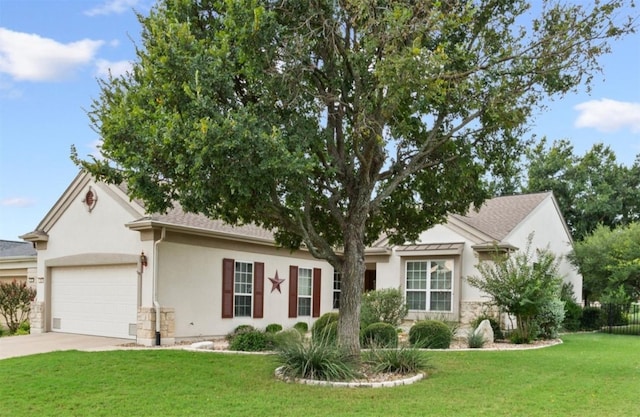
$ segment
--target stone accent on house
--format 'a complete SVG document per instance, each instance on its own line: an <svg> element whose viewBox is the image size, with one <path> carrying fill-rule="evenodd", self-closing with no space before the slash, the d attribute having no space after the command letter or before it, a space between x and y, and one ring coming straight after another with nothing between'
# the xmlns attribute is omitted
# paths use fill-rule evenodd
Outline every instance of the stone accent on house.
<svg viewBox="0 0 640 417"><path fill-rule="evenodd" d="M137 343L146 346L154 346L156 343L156 313L154 307L139 307L137 319ZM175 308L162 307L160 311L160 341L163 346L171 345L175 344Z"/></svg>
<svg viewBox="0 0 640 417"><path fill-rule="evenodd" d="M45 319L45 301L32 301L29 314L30 330L30 334L38 334L46 332Z"/></svg>
<svg viewBox="0 0 640 417"><path fill-rule="evenodd" d="M461 302L460 313L460 324L464 326L468 325L472 322L478 317L486 313L488 309L487 303L480 301L471 301L469 302Z"/></svg>

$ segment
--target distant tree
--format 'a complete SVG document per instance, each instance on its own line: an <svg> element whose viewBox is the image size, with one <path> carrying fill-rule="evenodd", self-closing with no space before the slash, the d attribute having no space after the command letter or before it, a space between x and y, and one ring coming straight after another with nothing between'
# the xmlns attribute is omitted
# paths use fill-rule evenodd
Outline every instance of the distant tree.
<svg viewBox="0 0 640 417"><path fill-rule="evenodd" d="M604 226L599 227L580 242L575 243L573 251L569 258L582 274L584 295L587 301L620 298L618 294L622 291L628 299L635 300L640 299L640 221L625 226L621 226L612 230Z"/></svg>
<svg viewBox="0 0 640 417"><path fill-rule="evenodd" d="M640 198L639 178L633 174L638 172L638 168L628 168L617 162L615 153L607 146L596 144L582 156L575 156L573 146L566 140L555 141L548 149L545 138L526 152L526 165L527 179L523 192L553 191L569 227L575 240L580 240L594 230L601 223L611 228L634 220L640 215L638 199Z"/></svg>
<svg viewBox="0 0 640 417"><path fill-rule="evenodd" d="M15 280L12 281L0 283L0 315L4 318L10 333L15 333L23 322L27 320L30 310L30 304L35 298L36 294L36 290L30 287L25 283L20 283Z"/></svg>
<svg viewBox="0 0 640 417"><path fill-rule="evenodd" d="M572 91L590 81L600 55L609 51L607 41L632 31L632 21L614 22L615 13L626 1L607 0L589 7L545 0L538 17L527 16L527 1L482 0L468 1L352 0L287 1L263 0L161 0L142 22L142 44L130 75L101 82L101 98L93 103L89 116L103 140L100 159L89 162L76 161L102 181L127 184L132 197L143 199L150 211L164 211L178 201L184 209L231 223L253 223L274 230L278 243L295 248L304 245L314 257L327 260L342 275L338 342L352 354L359 354L360 305L365 267L364 247L385 232L394 243L415 240L421 231L444 220L449 212L465 212L471 203L478 205L489 195L480 179L488 171L501 172L508 161L521 155L523 130L533 112L547 97Z"/></svg>

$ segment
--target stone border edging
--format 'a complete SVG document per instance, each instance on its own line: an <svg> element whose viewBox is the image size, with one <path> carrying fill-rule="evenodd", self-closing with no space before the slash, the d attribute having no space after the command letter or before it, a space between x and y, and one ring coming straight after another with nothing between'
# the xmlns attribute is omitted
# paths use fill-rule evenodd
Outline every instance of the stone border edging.
<svg viewBox="0 0 640 417"><path fill-rule="evenodd" d="M286 382L292 382L307 385L312 385L327 386L339 388L377 388L392 387L410 385L423 379L425 375L424 373L419 373L410 377L388 381L374 382L345 382L331 381L315 380L300 378L289 378L284 376L282 372L282 366L275 369L275 377Z"/></svg>

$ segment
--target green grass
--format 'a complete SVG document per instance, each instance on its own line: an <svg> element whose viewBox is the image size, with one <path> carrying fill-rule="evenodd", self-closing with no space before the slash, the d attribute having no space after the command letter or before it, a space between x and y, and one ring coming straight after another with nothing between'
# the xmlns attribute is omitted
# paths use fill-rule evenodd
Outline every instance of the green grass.
<svg viewBox="0 0 640 417"><path fill-rule="evenodd" d="M275 362L272 356L213 354L168 350L146 350L99 352L57 352L0 361L0 416L362 416L567 416L640 415L640 337L590 333L564 336L565 344L537 350L492 352L482 351L447 351L426 353L435 369L427 379L410 386L379 389L352 389L306 386L285 383L274 379Z"/></svg>

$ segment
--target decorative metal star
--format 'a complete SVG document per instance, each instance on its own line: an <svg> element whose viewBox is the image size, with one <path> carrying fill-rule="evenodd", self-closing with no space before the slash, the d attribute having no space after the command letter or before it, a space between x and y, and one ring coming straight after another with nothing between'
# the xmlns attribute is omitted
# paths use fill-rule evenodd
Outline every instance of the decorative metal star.
<svg viewBox="0 0 640 417"><path fill-rule="evenodd" d="M273 278L268 278L272 283L272 288L271 292L272 292L277 289L279 293L280 292L281 294L281 290L280 285L286 280L278 278L278 273L276 270L275 277Z"/></svg>

